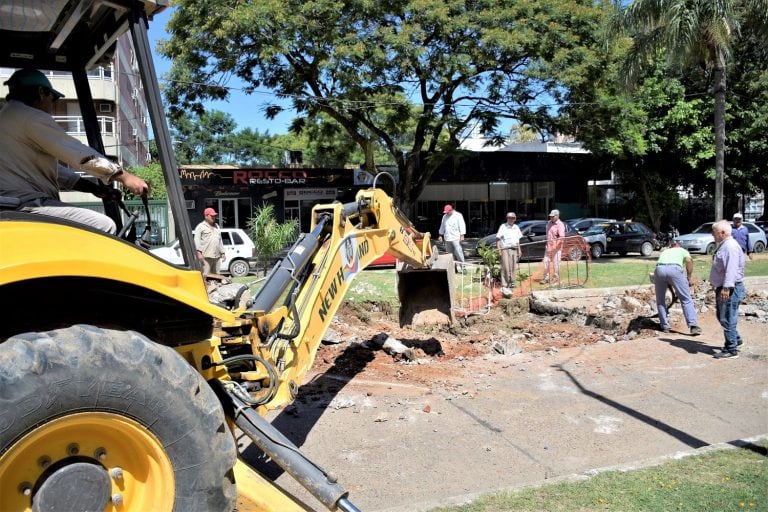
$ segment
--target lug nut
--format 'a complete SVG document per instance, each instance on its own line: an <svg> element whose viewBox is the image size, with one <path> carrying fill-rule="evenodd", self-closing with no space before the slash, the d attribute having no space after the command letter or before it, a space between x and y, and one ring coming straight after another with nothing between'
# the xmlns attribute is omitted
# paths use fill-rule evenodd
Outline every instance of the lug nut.
<svg viewBox="0 0 768 512"><path fill-rule="evenodd" d="M107 453L105 449L100 447L95 450L94 455L94 456L97 460L102 461L106 459L107 455Z"/></svg>
<svg viewBox="0 0 768 512"><path fill-rule="evenodd" d="M42 469L46 469L51 463L51 458L47 456L41 456L38 460L38 464Z"/></svg>
<svg viewBox="0 0 768 512"><path fill-rule="evenodd" d="M115 467L109 471L110 476L114 479L117 480L121 480L123 477L123 470L119 467Z"/></svg>
<svg viewBox="0 0 768 512"><path fill-rule="evenodd" d="M116 506L120 506L123 502L123 498L121 494L117 493L116 493L111 496L111 500L114 505Z"/></svg>
<svg viewBox="0 0 768 512"><path fill-rule="evenodd" d="M30 496L32 492L32 487L30 483L28 482L24 482L20 484L18 488L20 493L25 496Z"/></svg>
<svg viewBox="0 0 768 512"><path fill-rule="evenodd" d="M68 455L73 456L78 455L80 450L79 445L76 443L72 443L67 447L67 451Z"/></svg>

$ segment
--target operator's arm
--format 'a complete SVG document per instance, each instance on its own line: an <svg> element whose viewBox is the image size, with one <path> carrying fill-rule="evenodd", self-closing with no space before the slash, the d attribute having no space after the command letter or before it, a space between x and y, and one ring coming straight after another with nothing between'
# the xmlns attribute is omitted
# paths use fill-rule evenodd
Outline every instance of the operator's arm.
<svg viewBox="0 0 768 512"><path fill-rule="evenodd" d="M466 233L466 227L463 216L459 212L458 223L460 234L460 240L463 241Z"/></svg>
<svg viewBox="0 0 768 512"><path fill-rule="evenodd" d="M57 170L58 174L57 181L59 188L63 190L71 190L89 193L100 198L105 198L109 197L113 199L120 199L121 195L120 191L107 185L105 185L100 182L94 182L85 178L66 166L58 165Z"/></svg>
<svg viewBox="0 0 768 512"><path fill-rule="evenodd" d="M99 152L70 136L46 113L32 108L25 124L26 136L45 152L71 167L81 170L97 178L106 184L112 181L119 181L135 194L140 195L148 190L148 186L144 180L122 170L120 166L112 162Z"/></svg>

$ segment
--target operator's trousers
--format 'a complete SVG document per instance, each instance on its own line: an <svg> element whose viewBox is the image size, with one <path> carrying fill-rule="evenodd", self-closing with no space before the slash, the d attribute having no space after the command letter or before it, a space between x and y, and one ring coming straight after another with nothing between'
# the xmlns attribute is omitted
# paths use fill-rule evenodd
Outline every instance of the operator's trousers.
<svg viewBox="0 0 768 512"><path fill-rule="evenodd" d="M501 283L503 288L514 288L516 283L516 272L518 260L518 249L516 246L511 248L505 248L501 249Z"/></svg>

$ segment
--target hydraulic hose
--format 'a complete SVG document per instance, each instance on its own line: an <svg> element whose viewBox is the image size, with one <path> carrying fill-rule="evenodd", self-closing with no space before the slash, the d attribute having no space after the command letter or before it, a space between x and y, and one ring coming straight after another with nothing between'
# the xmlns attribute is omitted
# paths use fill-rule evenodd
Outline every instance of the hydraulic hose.
<svg viewBox="0 0 768 512"><path fill-rule="evenodd" d="M347 498L348 493L330 476L319 466L310 460L286 437L237 396L222 381L212 380L210 384L220 399L226 415L233 420L239 429L244 433L271 459L300 483L317 499L330 510L338 509L347 512L360 512Z"/></svg>

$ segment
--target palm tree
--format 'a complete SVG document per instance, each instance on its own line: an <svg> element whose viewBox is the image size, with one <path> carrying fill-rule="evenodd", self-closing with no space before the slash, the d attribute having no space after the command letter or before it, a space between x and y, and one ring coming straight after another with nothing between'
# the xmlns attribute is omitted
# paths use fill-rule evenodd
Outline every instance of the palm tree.
<svg viewBox="0 0 768 512"><path fill-rule="evenodd" d="M617 19L618 26L633 37L632 46L627 56L625 77L631 82L653 55L659 52L666 54L668 65L676 67L702 65L712 73L711 89L714 100L715 168L716 172L715 189L715 220L723 219L723 191L725 164L726 69L731 49L742 22L748 15L764 21L768 16L768 0L636 0L620 10Z"/></svg>

